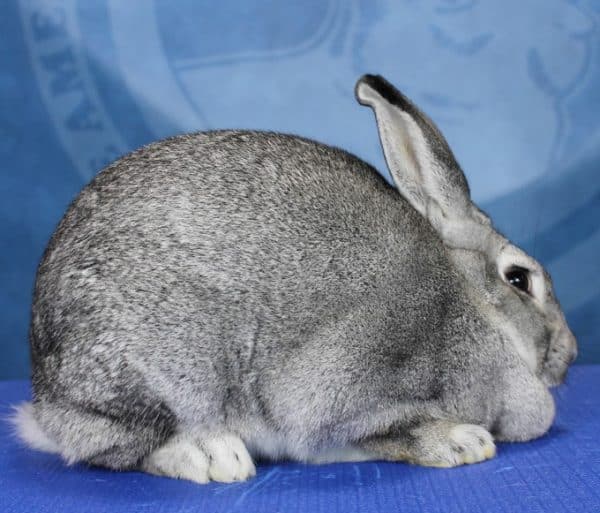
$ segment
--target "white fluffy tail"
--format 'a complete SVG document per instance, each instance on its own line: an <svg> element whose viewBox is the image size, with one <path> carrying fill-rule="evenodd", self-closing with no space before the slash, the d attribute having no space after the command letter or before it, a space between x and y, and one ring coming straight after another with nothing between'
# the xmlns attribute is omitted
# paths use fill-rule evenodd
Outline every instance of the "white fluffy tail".
<svg viewBox="0 0 600 513"><path fill-rule="evenodd" d="M14 413L9 417L9 421L13 426L18 437L30 447L40 451L52 453L59 453L60 449L56 442L49 438L42 429L35 417L33 405L31 402L24 402L19 405L14 407Z"/></svg>

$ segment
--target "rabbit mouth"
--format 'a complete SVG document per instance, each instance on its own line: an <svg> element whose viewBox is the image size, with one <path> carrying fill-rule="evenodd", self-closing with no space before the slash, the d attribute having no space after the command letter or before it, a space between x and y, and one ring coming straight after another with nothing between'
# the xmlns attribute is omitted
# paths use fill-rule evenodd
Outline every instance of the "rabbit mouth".
<svg viewBox="0 0 600 513"><path fill-rule="evenodd" d="M546 353L541 372L543 381L549 386L556 386L561 384L565 381L569 366L573 363L577 355L577 347L575 338L568 328L565 327L557 333L551 342Z"/></svg>
<svg viewBox="0 0 600 513"><path fill-rule="evenodd" d="M554 387L562 384L565 382L568 371L568 366L564 365L562 366L551 364L552 365L545 364L542 373L542 381L549 387Z"/></svg>

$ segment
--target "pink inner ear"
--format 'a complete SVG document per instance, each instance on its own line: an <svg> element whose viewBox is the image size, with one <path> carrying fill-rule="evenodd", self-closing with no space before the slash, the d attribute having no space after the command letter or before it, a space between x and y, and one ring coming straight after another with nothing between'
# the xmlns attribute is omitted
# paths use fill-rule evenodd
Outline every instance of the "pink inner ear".
<svg viewBox="0 0 600 513"><path fill-rule="evenodd" d="M454 247L473 246L476 242L460 235L460 219L469 218L471 201L467 182L444 138L435 125L407 98L382 77L370 75L366 75L357 82L356 93L359 102L372 108L375 113L379 135L385 158L391 175L401 195L422 215L428 219L440 235L447 234L449 243ZM456 219L456 226L445 227L449 219Z"/></svg>

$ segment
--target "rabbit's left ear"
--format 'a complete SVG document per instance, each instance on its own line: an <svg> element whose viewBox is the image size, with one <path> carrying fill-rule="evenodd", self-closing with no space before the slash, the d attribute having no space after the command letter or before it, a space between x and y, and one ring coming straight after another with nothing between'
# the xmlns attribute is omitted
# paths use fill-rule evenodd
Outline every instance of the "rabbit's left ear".
<svg viewBox="0 0 600 513"><path fill-rule="evenodd" d="M356 84L355 94L360 104L370 106L375 112L380 138L388 168L399 191L432 225L448 245L456 248L475 249L481 247L483 234L479 228L490 224L489 219L471 202L469 189L466 179L444 137L434 123L400 92L381 76L363 75Z"/></svg>

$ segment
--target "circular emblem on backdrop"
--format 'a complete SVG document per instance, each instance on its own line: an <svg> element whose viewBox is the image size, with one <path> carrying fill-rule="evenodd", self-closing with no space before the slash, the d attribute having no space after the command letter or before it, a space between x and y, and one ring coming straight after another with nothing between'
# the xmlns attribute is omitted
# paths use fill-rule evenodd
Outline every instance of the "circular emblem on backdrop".
<svg viewBox="0 0 600 513"><path fill-rule="evenodd" d="M501 8L476 2L421 2L306 0L301 3L260 0L243 3L236 0L181 2L154 0L141 9L137 3L118 0L19 0L25 37L41 95L58 137L84 182L109 162L143 143L175 133L218 127L239 127L241 117L262 128L301 133L357 151L367 148L365 141L373 141L373 155L363 155L384 169L372 124L366 125L359 109L350 110L352 82L361 72L378 70L408 92L450 134L476 195L527 249L537 249L543 261L552 264L565 308L580 311L584 321L600 302L592 277L597 274L598 227L589 222L598 208L598 190L589 179L594 172L576 163L592 151L594 122L588 108L597 71L593 64L598 40L594 17L580 8L583 2L509 2ZM578 107L579 124L570 123L570 108ZM9 151L15 142L7 137L2 150ZM538 205L535 217L523 210ZM505 58L500 67L491 55ZM305 97L310 97L311 110L306 108ZM576 263L579 270L575 278L571 272ZM335 124L343 111L344 123Z"/></svg>
<svg viewBox="0 0 600 513"><path fill-rule="evenodd" d="M245 126L302 133L364 154L366 138L375 141L373 126L355 123L363 113L349 108L355 77L367 70L380 70L407 92L447 131L464 165L477 198L489 200L536 180L574 152L564 148L581 144L583 137L573 137L565 100L589 70L589 40L592 24L577 9L561 0L552 1L552 12L563 20L560 27L539 23L534 36L529 29L539 5L527 7L511 5L504 24L495 23L494 9L471 2L448 3L436 0L421 3L312 0L296 3L262 0L241 4L237 0L181 2L154 0L143 5L119 0L20 0L24 30L39 88L58 135L80 174L86 179L117 156L152 139L200 129ZM498 72L489 56L510 52L512 56L505 65L506 73ZM491 157L496 139L510 144L505 152ZM573 57L569 59L557 59L553 41ZM460 29L472 17L481 21L470 32ZM465 120L485 130L485 136L465 128ZM382 156L364 155L384 170ZM318 124L306 111L307 102L319 116ZM513 20L523 20L517 34L512 33ZM138 121L135 126L128 125L134 111ZM522 55L511 50L515 38ZM128 106L113 100L128 97ZM494 75L489 83L480 77ZM142 129L148 136L135 137ZM340 127L340 111L346 122ZM423 55L438 56L424 61Z"/></svg>

